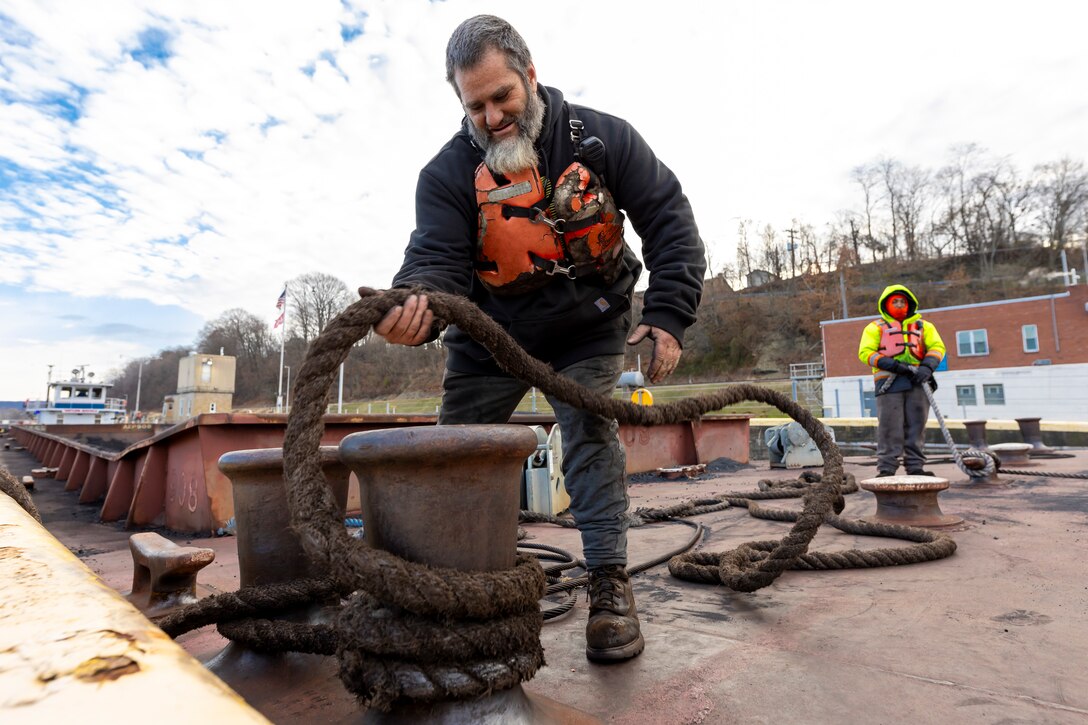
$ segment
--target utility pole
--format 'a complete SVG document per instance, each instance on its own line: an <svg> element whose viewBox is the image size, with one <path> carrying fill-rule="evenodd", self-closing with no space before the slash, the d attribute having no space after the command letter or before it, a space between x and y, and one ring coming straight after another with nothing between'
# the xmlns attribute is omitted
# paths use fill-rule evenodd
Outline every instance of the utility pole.
<svg viewBox="0 0 1088 725"><path fill-rule="evenodd" d="M839 272L839 280L843 319L847 319L849 317L847 303L843 268L840 267Z"/></svg>
<svg viewBox="0 0 1088 725"><path fill-rule="evenodd" d="M790 240L787 246L788 251L790 252L791 268L791 277L795 277L795 238L796 230L791 228L784 231L789 235Z"/></svg>
<svg viewBox="0 0 1088 725"><path fill-rule="evenodd" d="M141 390L142 380L142 372L143 362L144 361L140 360L138 370L138 381L136 395L135 400L134 413L138 412L140 408L139 407Z"/></svg>
<svg viewBox="0 0 1088 725"><path fill-rule="evenodd" d="M285 410L289 415L290 410L291 370L290 366L286 366L287 381L286 394Z"/></svg>

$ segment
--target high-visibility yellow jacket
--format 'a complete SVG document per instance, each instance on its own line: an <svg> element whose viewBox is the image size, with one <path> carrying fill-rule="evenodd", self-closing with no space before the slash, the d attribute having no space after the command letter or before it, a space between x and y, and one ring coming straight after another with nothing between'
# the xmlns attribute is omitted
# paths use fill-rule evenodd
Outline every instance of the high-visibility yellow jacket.
<svg viewBox="0 0 1088 725"><path fill-rule="evenodd" d="M930 368L936 368L946 355L946 348L935 326L923 320L917 311L918 303L913 293L904 285L894 284L885 288L878 301L878 310L882 319L870 322L863 331L857 356L862 363L871 366L877 389L881 389L884 380L895 374L877 367L878 360L883 357L890 357L905 364L916 366L924 361ZM901 323L887 314L884 308L886 299L894 293L903 293L908 299L908 315Z"/></svg>

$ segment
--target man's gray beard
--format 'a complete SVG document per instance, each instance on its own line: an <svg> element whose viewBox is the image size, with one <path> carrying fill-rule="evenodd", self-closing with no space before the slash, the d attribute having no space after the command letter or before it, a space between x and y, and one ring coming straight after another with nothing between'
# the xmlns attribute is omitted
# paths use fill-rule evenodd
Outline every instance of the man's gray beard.
<svg viewBox="0 0 1088 725"><path fill-rule="evenodd" d="M489 169L504 176L510 176L534 167L538 164L538 156L534 145L542 130L545 107L539 96L527 88L528 96L526 107L522 114L516 121L519 133L513 138L493 141L486 130L481 130L470 122L469 127L471 135L478 146L485 152L484 161Z"/></svg>

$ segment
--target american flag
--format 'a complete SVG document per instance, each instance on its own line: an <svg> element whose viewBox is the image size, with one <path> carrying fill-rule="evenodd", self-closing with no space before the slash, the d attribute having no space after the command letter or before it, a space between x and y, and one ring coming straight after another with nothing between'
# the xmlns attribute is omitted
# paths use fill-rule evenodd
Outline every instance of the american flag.
<svg viewBox="0 0 1088 725"><path fill-rule="evenodd" d="M285 287L283 291L279 297L276 304L276 309L283 309L286 302L287 287ZM282 323L282 314L281 318L277 324Z"/></svg>
<svg viewBox="0 0 1088 725"><path fill-rule="evenodd" d="M285 313L281 313L273 325L273 329L277 328L284 323Z"/></svg>

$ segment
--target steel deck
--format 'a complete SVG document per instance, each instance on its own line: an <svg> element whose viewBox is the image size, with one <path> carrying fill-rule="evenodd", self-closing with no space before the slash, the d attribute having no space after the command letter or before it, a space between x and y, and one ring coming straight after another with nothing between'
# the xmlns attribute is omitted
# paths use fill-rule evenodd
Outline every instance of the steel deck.
<svg viewBox="0 0 1088 725"><path fill-rule="evenodd" d="M1088 452L1079 449L1071 458L1038 461L1038 476L1007 476L1002 486L971 486L950 462L927 466L953 483L940 497L943 511L963 516L966 522L948 530L960 545L955 556L940 561L900 567L822 572L788 572L768 588L749 594L678 581L662 565L635 577L635 591L647 642L643 656L622 665L590 665L583 653L587 604L583 595L571 614L542 628L548 664L525 688L616 723L1088 723L1088 583L1084 553L1088 547L1088 480L1047 477L1042 471L1088 473ZM97 508L77 505L78 494L59 481L42 479L33 495L50 530L111 586L125 593L132 583L132 563L123 526L97 523ZM260 711L276 723L349 722L359 718L354 703L335 677L335 662L329 659L290 691L238 690ZM759 478L793 478L797 471L769 470L761 460L734 473L630 485L632 507L670 505L691 498L752 490ZM718 552L747 541L783 537L790 525L751 518L743 508L698 517L710 529L702 548ZM200 573L201 592L230 591L238 586L236 539L173 537L179 543L216 549L216 561ZM683 542L691 529L663 523L630 531L630 563L644 561ZM849 536L828 528L818 533L813 548L824 550L894 546L896 541ZM211 626L178 639L190 653L205 661L225 645ZM542 524L526 526L532 540L580 551L577 532ZM862 516L876 509L873 494L864 491L848 496L845 515ZM27 452L2 451L2 462L19 477L37 465ZM848 458L847 469L864 479L875 472L868 458ZM787 508L799 507L797 499L771 504Z"/></svg>

